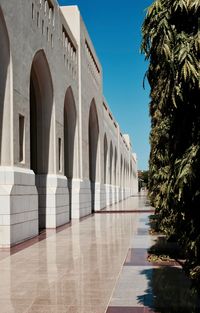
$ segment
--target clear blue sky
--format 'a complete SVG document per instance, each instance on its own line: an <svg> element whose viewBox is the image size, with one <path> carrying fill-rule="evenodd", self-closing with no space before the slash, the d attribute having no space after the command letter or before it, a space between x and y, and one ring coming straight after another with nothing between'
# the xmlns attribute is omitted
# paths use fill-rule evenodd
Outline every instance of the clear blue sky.
<svg viewBox="0 0 200 313"><path fill-rule="evenodd" d="M142 85L145 72L148 64L144 62L144 56L139 53L141 38L141 27L145 14L145 10L152 2L152 0L125 0L121 1L117 0L58 0L60 5L78 5L94 46L103 68L104 86L104 94L113 113L121 128L122 132L130 134L134 150L137 154L139 163L138 168L144 170L148 168L150 119L149 118L149 91L148 85L147 81L145 91Z"/></svg>

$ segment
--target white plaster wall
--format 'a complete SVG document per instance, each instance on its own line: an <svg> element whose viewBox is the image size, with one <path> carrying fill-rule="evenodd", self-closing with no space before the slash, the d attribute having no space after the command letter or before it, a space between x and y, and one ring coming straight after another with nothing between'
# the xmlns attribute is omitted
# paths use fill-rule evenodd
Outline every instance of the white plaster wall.
<svg viewBox="0 0 200 313"><path fill-rule="evenodd" d="M82 166L79 196L79 206L80 210L76 217L80 217L92 213L91 202L91 188L89 178L89 140L88 135L90 106L93 100L95 101L97 111L99 126L99 139L97 165L97 177L95 189L96 190L95 207L99 207L100 192L100 188L97 187L101 180L101 165L102 153L101 149L102 133L103 108L102 105L102 70L101 66L86 28L82 19L79 10L76 6L66 7L61 9L66 18L79 46L79 59L80 63L79 80L79 108L81 112L80 127L81 131L80 152L80 158L82 161ZM86 40L96 61L101 73L98 74L90 57L86 48Z"/></svg>
<svg viewBox="0 0 200 313"><path fill-rule="evenodd" d="M58 148L57 146L58 138L61 138L63 146L63 111L65 94L68 87L71 86L77 107L78 112L78 65L69 55L63 45L62 36L62 24L65 27L75 47L77 48L76 42L56 2L54 2L54 18L50 18L48 7L45 8L45 2L33 1L24 1L20 0L16 3L14 0L7 1L1 0L0 4L5 18L9 36L12 60L13 82L13 111L11 115L11 130L13 131L10 138L12 144L10 169L8 170L15 176L21 176L20 180L13 181L10 187L10 191L5 192L5 196L15 199L10 206L10 221L12 226L10 232L10 240L5 244L14 244L20 241L38 234L38 200L37 193L43 194L43 188L42 177L36 177L41 183L37 191L35 187L35 177L33 183L31 177L34 177L33 172L29 171L30 165L30 106L29 101L30 75L33 58L37 51L43 50L47 60L52 79L54 100L51 124L52 133L49 150L52 167L49 172L45 194L46 200L46 227L56 227L69 221L69 199L67 183L63 167L59 172L58 165ZM24 162L19 162L19 121L19 113L25 117L25 157ZM28 178L24 179L24 176L18 168L24 168ZM18 191L23 185L23 194L19 196ZM62 164L64 164L64 155L62 146ZM34 5L34 16L32 19L32 5ZM44 32L42 35L42 21L44 21ZM37 25L37 13L39 13L39 25ZM76 172L78 177L79 165L77 164ZM18 214L16 219L14 212L18 209ZM6 219L5 215L1 215L4 221ZM49 36L47 39L47 28L48 27ZM33 207L30 211L29 202ZM3 173L5 169L1 167Z"/></svg>
<svg viewBox="0 0 200 313"><path fill-rule="evenodd" d="M121 131L110 110L103 96L102 79L102 68L84 23L77 7L69 7L60 9L56 1L52 0L54 8L54 13L49 9L45 1L30 0L26 1L22 0L0 0L0 7L4 16L8 34L10 47L10 66L9 95L6 105L10 110L7 117L10 122L8 131L4 128L9 148L6 153L8 154L7 163L0 166L0 203L1 207L0 216L0 245L7 246L15 244L38 234L38 194L41 204L45 198L40 214L40 218L45 212L47 228L54 228L69 221L70 213L68 182L64 174L64 119L63 114L65 97L67 89L71 87L76 106L77 122L75 136L74 165L74 176L72 180L72 187L71 212L72 218L79 218L92 213L91 198L91 186L89 178L89 141L88 134L90 106L93 100L96 106L99 126L99 136L95 191L95 210L99 210L107 206L123 199L137 192L137 166L135 157L132 153L130 143L121 135ZM42 50L46 59L51 77L53 89L53 106L51 118L51 132L49 150L49 160L50 166L47 175L35 175L30 166L30 76L32 64L35 54ZM112 177L114 174L115 148L117 151L117 177L115 186L115 180L109 181L109 173L107 173L107 181L104 185L104 136L106 132L108 143L108 169L110 162L110 145L112 141L113 150ZM25 131L24 160L20 162L19 157L19 113L25 117ZM121 175L121 155L128 168L133 161L132 169L134 173L132 181L128 174L125 181L124 168ZM63 38L63 26L77 52L76 57L71 51ZM61 138L61 165L59 169L58 139Z"/></svg>

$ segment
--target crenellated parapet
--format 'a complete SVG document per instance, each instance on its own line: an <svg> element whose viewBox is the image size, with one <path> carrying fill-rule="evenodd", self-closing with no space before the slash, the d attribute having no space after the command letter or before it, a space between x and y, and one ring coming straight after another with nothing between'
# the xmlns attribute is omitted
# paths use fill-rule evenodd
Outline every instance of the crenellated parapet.
<svg viewBox="0 0 200 313"><path fill-rule="evenodd" d="M100 70L93 54L90 48L89 44L86 39L85 42L85 49L87 60L88 73L89 72L90 72L94 81L95 85L99 88L99 87L101 83L101 75Z"/></svg>
<svg viewBox="0 0 200 313"><path fill-rule="evenodd" d="M42 36L45 32L46 29L46 39L51 41L52 48L53 46L53 33L55 29L55 13L56 7L55 3L50 0L32 0L32 6L31 4L32 12L32 19L35 23L37 27L41 30L41 32Z"/></svg>

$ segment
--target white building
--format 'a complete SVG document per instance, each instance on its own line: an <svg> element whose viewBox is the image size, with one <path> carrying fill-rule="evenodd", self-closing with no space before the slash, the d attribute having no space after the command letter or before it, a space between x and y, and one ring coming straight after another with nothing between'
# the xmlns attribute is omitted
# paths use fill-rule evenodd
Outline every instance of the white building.
<svg viewBox="0 0 200 313"><path fill-rule="evenodd" d="M133 152L128 134L123 136L103 96L102 83L102 68L96 54L92 43L77 7L64 7L60 8L56 0L0 0L0 246L8 247L17 243L38 235L39 229L54 228L69 222L72 218L80 218L137 193L137 167L136 158Z"/></svg>

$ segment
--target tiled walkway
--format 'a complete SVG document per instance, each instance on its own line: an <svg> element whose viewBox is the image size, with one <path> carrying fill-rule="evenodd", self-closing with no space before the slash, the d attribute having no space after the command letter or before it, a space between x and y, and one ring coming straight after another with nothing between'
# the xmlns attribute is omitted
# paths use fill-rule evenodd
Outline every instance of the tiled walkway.
<svg viewBox="0 0 200 313"><path fill-rule="evenodd" d="M191 283L185 275L179 263L174 261L158 263L151 263L147 261L148 253L148 249L154 245L157 241L158 237L149 235L149 213L140 213L137 216L137 229L132 237L126 257L116 285L112 294L106 313L195 313L200 312L200 302L198 298L191 289ZM151 213L151 207L147 208ZM148 206L148 202L144 205ZM144 212L144 208L140 211Z"/></svg>
<svg viewBox="0 0 200 313"><path fill-rule="evenodd" d="M45 240L45 235L28 247L22 245L19 253L15 248L14 253L10 256L4 252L0 252L0 313L105 313L138 313L151 312L155 301L153 293L155 286L153 286L152 279L164 279L159 273L159 268L146 262L146 252L153 239L148 236L148 214L146 210L151 210L145 196L137 197L133 197L107 209L104 213L93 215L80 222L73 223L71 227L61 228L58 233L50 232ZM156 311L163 313L183 313L183 311ZM184 291L187 292L188 285L186 281ZM180 272L179 268L173 267L174 271ZM136 213L139 211L146 211L143 213ZM119 213L111 212L119 210ZM179 282L182 282L179 275ZM184 298L183 294L178 294ZM184 311L190 313L194 311ZM125 213L121 213L124 209Z"/></svg>

